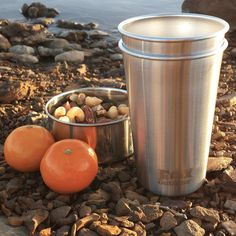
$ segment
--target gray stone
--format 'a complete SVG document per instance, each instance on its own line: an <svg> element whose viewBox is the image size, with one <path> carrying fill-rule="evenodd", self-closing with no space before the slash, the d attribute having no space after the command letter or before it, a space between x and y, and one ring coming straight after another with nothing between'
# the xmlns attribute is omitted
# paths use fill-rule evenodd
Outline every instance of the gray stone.
<svg viewBox="0 0 236 236"><path fill-rule="evenodd" d="M67 50L69 51L70 50L76 50L80 51L82 48L80 44L75 43L71 43L69 44L62 49Z"/></svg>
<svg viewBox="0 0 236 236"><path fill-rule="evenodd" d="M225 205L224 203L224 207L232 210L236 212L236 201L232 200L226 200Z"/></svg>
<svg viewBox="0 0 236 236"><path fill-rule="evenodd" d="M38 52L40 56L44 57L48 57L53 56L53 57L64 52L63 49L59 48L48 48L41 46L38 47Z"/></svg>
<svg viewBox="0 0 236 236"><path fill-rule="evenodd" d="M236 9L236 1L234 0L224 0L223 2L219 0L185 0L182 5L182 11L184 12L199 13L203 14L216 16L225 19L230 25L232 29L236 29L236 13L235 15Z"/></svg>
<svg viewBox="0 0 236 236"><path fill-rule="evenodd" d="M69 43L66 39L56 38L55 39L49 40L45 42L44 41L44 46L50 48L59 48L63 49L65 47L69 45Z"/></svg>
<svg viewBox="0 0 236 236"><path fill-rule="evenodd" d="M233 221L232 220L224 222L221 224L224 229L228 232L230 236L235 236L236 234L236 223Z"/></svg>
<svg viewBox="0 0 236 236"><path fill-rule="evenodd" d="M197 206L195 207L190 210L190 214L194 217L198 218L202 220L204 220L208 222L215 223L220 222L220 219L219 212L213 209L209 209L199 206Z"/></svg>
<svg viewBox="0 0 236 236"><path fill-rule="evenodd" d="M210 172L215 171L219 171L223 169L225 169L229 166L232 161L232 158L226 157L209 157L208 160L207 171Z"/></svg>
<svg viewBox="0 0 236 236"><path fill-rule="evenodd" d="M0 235L3 236L27 236L28 234L28 233L25 227L12 227L8 225L7 226L7 221L4 217L0 216Z"/></svg>
<svg viewBox="0 0 236 236"><path fill-rule="evenodd" d="M35 52L34 48L30 47L31 46L21 45L16 45L12 46L9 50L10 52L18 54L34 54Z"/></svg>
<svg viewBox="0 0 236 236"><path fill-rule="evenodd" d="M6 38L2 35L0 33L0 51L7 51L11 46L11 45L7 38Z"/></svg>
<svg viewBox="0 0 236 236"><path fill-rule="evenodd" d="M88 36L88 34L84 31L63 31L61 32L56 36L67 39L69 41L77 42L81 42L85 40Z"/></svg>
<svg viewBox="0 0 236 236"><path fill-rule="evenodd" d="M107 48L108 44L106 40L100 40L96 42L94 42L89 46L92 48Z"/></svg>
<svg viewBox="0 0 236 236"><path fill-rule="evenodd" d="M38 58L32 55L24 54L15 54L15 55L12 60L15 60L22 63L29 64L34 64L39 62Z"/></svg>
<svg viewBox="0 0 236 236"><path fill-rule="evenodd" d="M99 235L95 232L89 229L85 228L82 229L78 231L80 232L76 235L81 236L97 236Z"/></svg>
<svg viewBox="0 0 236 236"><path fill-rule="evenodd" d="M124 59L123 58L123 56L124 55L120 54L116 53L118 54L113 54L110 56L111 60L116 61Z"/></svg>
<svg viewBox="0 0 236 236"><path fill-rule="evenodd" d="M62 53L56 56L55 59L56 62L60 62L64 61L78 63L82 63L84 60L84 52L75 50L71 51L70 51Z"/></svg>
<svg viewBox="0 0 236 236"><path fill-rule="evenodd" d="M100 30L93 30L95 31L91 31L89 34L89 37L92 39L101 39L109 35L108 34L108 33L105 32Z"/></svg>
<svg viewBox="0 0 236 236"><path fill-rule="evenodd" d="M177 236L203 236L205 234L205 230L198 225L195 221L191 220L187 220L183 222L178 226L174 228L175 233L176 231Z"/></svg>

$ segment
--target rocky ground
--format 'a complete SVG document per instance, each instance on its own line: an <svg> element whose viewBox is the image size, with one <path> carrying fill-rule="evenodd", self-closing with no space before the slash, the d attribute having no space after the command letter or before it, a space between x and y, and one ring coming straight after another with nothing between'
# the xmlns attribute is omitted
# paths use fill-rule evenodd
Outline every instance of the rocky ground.
<svg viewBox="0 0 236 236"><path fill-rule="evenodd" d="M218 96L211 142L207 178L203 186L196 192L184 197L169 198L158 196L147 191L138 184L133 157L121 163L117 163L110 166L101 166L97 177L91 186L83 192L71 195L60 195L51 191L45 186L39 173L23 174L15 171L8 166L4 160L2 146L6 137L15 127L26 124L37 124L46 126L47 118L44 112L45 103L54 95L73 88L92 86L101 86L126 88L121 54L117 46L117 42L110 41L106 33L96 30L94 23L85 24L63 21L58 22L59 27L70 28L55 35L49 32L46 25L53 20L40 19L35 24L28 24L12 22L5 20L0 21L0 60L0 199L0 214L5 216L8 224L14 227L25 225L30 234L43 236L52 235L60 236L67 235L88 236L105 235L131 235L135 236L156 235L168 236L173 235L181 236L186 235L209 235L213 236L236 235L236 87L236 33L231 32L227 35L230 45L224 55L218 91ZM37 16L42 13L25 5L23 14Z"/></svg>

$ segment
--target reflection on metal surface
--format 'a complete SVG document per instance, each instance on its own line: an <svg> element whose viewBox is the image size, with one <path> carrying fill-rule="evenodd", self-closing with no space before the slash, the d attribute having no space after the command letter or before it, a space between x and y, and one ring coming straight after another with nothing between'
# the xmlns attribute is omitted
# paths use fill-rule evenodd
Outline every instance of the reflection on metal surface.
<svg viewBox="0 0 236 236"><path fill-rule="evenodd" d="M118 26L122 36L119 46L123 51L126 77L127 83L135 152L139 180L144 187L158 194L173 196L188 194L200 187L205 178L216 97L223 50L227 47L227 42L223 37L228 28L228 23L218 18L194 14L175 15L145 16L126 20ZM183 27L175 27L180 24L189 26L183 34Z"/></svg>

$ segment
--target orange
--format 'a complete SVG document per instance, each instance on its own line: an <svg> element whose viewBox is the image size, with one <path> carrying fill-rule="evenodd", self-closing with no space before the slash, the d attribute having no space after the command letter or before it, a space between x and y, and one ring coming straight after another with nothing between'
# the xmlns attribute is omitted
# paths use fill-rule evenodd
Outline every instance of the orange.
<svg viewBox="0 0 236 236"><path fill-rule="evenodd" d="M31 172L39 170L41 160L49 147L55 142L53 137L49 131L43 127L34 125L26 125L17 128L10 133L6 140L4 144L4 154L6 162L13 168L19 171L26 172Z"/></svg>
<svg viewBox="0 0 236 236"><path fill-rule="evenodd" d="M40 169L42 177L46 185L51 189L56 192L64 194L77 192L82 190L89 186L94 179L98 171L98 162L96 154L94 150L86 143L82 141L74 139L64 139L53 144L48 150L45 154L41 162Z"/></svg>

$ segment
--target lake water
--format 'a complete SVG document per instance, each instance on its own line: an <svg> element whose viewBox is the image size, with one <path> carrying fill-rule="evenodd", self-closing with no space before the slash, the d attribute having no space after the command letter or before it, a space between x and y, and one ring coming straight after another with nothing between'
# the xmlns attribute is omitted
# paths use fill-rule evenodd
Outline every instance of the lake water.
<svg viewBox="0 0 236 236"><path fill-rule="evenodd" d="M181 12L181 7L183 0L52 0L48 1L46 0L42 0L41 3L43 3L49 7L57 8L61 14L56 18L60 19L64 19L78 21L86 23L93 21L99 23L100 27L99 28L109 32L116 36L117 32L117 25L123 20L135 16L147 14L158 13L172 13ZM20 10L21 6L25 3L29 4L33 1L21 0L0 0L0 18L4 18L18 20L22 20L25 18L21 15Z"/></svg>

